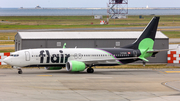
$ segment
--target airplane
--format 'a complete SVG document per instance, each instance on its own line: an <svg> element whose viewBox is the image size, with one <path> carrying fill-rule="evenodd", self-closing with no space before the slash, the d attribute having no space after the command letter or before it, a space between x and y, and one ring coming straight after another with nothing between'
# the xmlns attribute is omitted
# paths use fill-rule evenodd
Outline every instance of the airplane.
<svg viewBox="0 0 180 101"><path fill-rule="evenodd" d="M140 60L145 61L143 62L148 62L147 57L154 57L158 52L165 51L169 51L169 49L158 50L154 50L153 47L156 33L160 17L155 16L152 19L144 30L140 37L134 42L132 44L119 48L65 48L65 46L62 48L49 48L29 49L21 50L11 53L11 55L3 60L3 62L13 67L18 69L18 74L22 74L22 72L21 68L24 67L44 67L48 70L59 70L65 67L67 71L75 72L79 72L83 71L87 68L87 73L93 73L94 71L93 67L98 66L110 66L121 65L134 62Z"/></svg>

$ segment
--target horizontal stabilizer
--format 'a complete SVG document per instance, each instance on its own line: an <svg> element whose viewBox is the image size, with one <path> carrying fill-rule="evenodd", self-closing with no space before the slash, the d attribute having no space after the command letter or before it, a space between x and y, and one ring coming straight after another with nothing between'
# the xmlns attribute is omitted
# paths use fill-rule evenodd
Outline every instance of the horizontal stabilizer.
<svg viewBox="0 0 180 101"><path fill-rule="evenodd" d="M138 58L144 61L148 62L150 60L147 60L147 59L143 57L140 57Z"/></svg>
<svg viewBox="0 0 180 101"><path fill-rule="evenodd" d="M147 53L156 53L164 51L175 50L177 50L177 48L173 49L165 49L159 50L147 51Z"/></svg>
<svg viewBox="0 0 180 101"><path fill-rule="evenodd" d="M146 54L149 48L147 48L139 57L140 59L148 62L148 61L150 61L145 58L145 54Z"/></svg>

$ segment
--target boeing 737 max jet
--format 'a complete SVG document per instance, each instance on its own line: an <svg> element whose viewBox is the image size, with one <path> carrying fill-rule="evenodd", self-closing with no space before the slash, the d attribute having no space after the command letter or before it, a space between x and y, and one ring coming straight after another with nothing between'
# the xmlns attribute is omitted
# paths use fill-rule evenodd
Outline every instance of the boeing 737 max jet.
<svg viewBox="0 0 180 101"><path fill-rule="evenodd" d="M53 70L62 69L62 67L66 67L67 71L84 71L87 67L87 72L89 73L93 73L94 71L93 66L108 66L121 65L134 62L139 60L148 61L146 58L154 55L161 51L168 51L168 49L162 50L154 50L153 47L156 33L159 20L160 17L154 17L144 30L141 36L133 43L127 46L120 48L101 48L103 49L95 48L51 48L31 49L17 51L13 53L8 57L3 60L3 61L9 65L10 65L19 70L18 73L22 75L22 71L21 68L24 67L44 67L49 70Z"/></svg>

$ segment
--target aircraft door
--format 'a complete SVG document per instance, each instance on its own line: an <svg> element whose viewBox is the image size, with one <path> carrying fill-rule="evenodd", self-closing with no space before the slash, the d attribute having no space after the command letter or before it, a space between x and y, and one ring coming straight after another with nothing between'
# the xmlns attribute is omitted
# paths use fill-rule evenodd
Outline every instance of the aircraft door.
<svg viewBox="0 0 180 101"><path fill-rule="evenodd" d="M25 51L25 59L26 61L30 61L30 55L29 51Z"/></svg>
<svg viewBox="0 0 180 101"><path fill-rule="evenodd" d="M137 51L135 49L133 52L134 57L137 57Z"/></svg>

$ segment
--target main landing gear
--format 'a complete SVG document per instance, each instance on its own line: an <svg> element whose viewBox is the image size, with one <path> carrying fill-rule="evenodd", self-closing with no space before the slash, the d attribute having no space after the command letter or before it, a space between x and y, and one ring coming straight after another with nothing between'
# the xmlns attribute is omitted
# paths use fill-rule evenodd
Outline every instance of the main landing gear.
<svg viewBox="0 0 180 101"><path fill-rule="evenodd" d="M94 71L94 69L90 67L90 68L87 69L87 73L93 73Z"/></svg>
<svg viewBox="0 0 180 101"><path fill-rule="evenodd" d="M21 69L18 69L18 74L22 74L23 73Z"/></svg>
<svg viewBox="0 0 180 101"><path fill-rule="evenodd" d="M146 62L144 60L143 62L143 66L145 67L146 66Z"/></svg>

